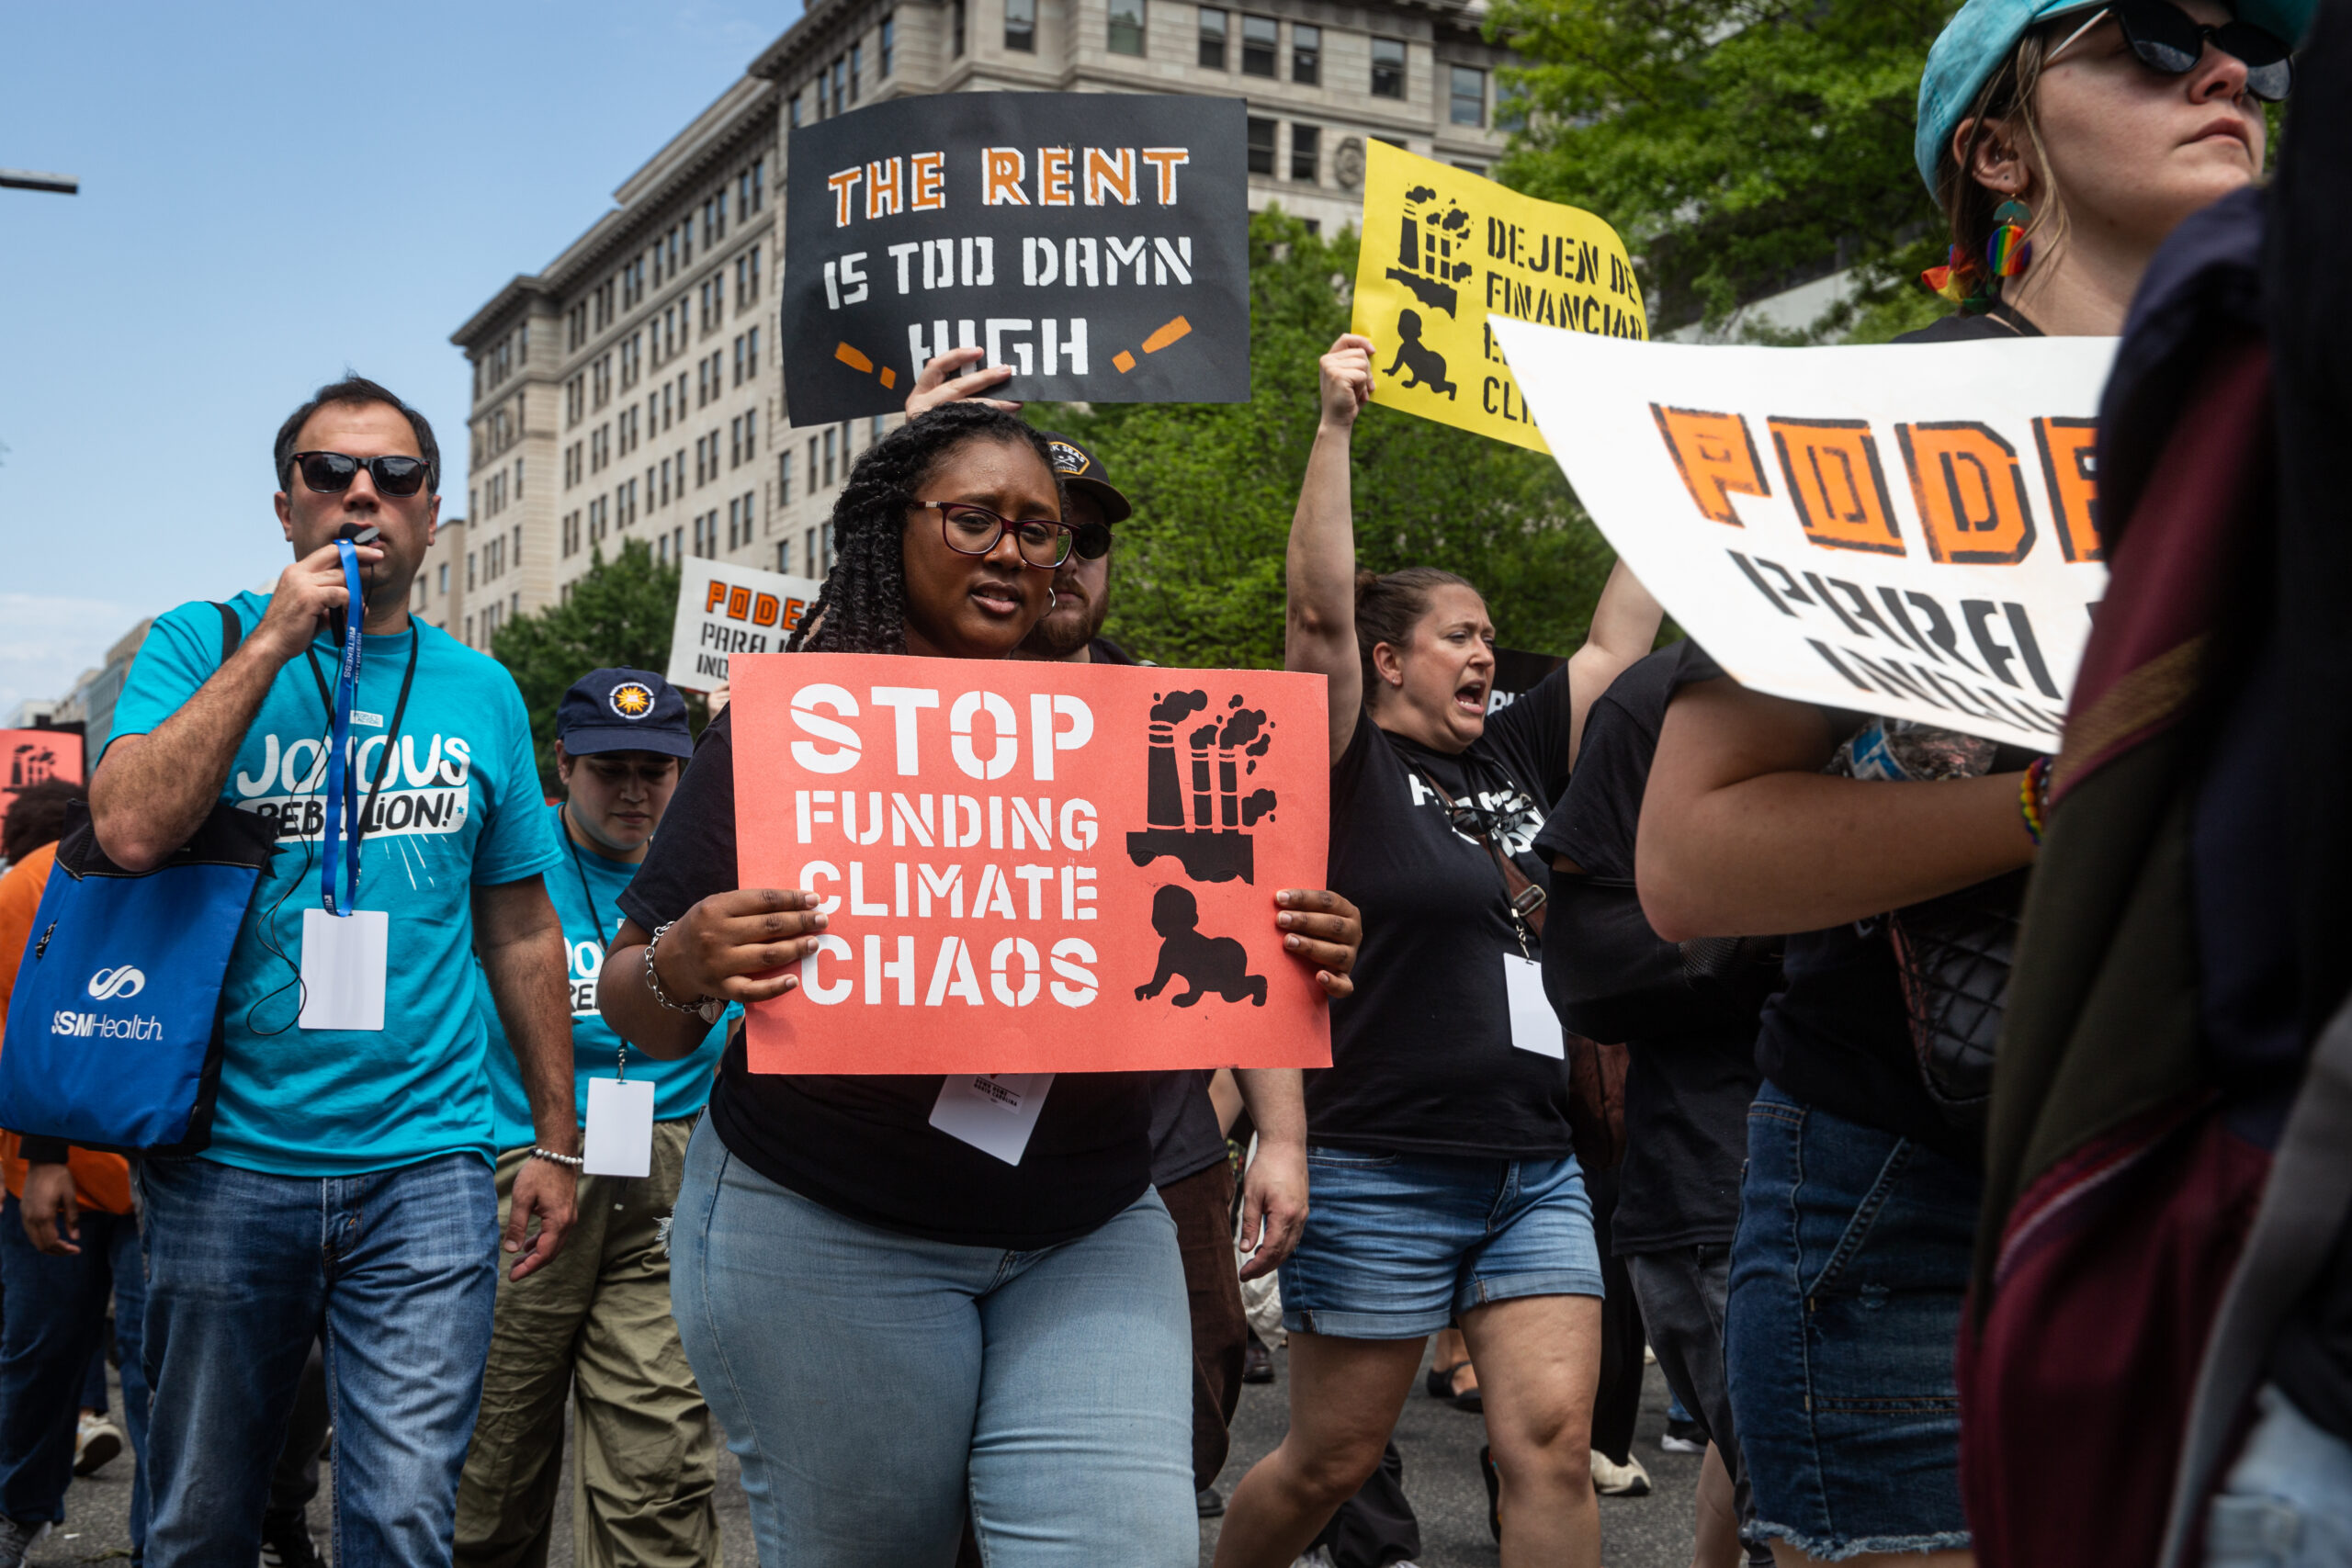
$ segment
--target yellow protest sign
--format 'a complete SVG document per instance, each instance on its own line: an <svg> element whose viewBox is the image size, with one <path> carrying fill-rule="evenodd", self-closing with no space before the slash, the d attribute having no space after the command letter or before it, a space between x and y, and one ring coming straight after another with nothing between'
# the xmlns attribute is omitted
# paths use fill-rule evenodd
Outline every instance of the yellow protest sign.
<svg viewBox="0 0 2352 1568"><path fill-rule="evenodd" d="M1641 339L1648 334L1639 288L1621 239L1602 220L1582 209L1526 197L1483 178L1375 141L1368 142L1363 238L1353 300L1352 329L1374 342L1374 401L1536 450L1548 451L1487 321L1493 314L1603 335Z"/></svg>

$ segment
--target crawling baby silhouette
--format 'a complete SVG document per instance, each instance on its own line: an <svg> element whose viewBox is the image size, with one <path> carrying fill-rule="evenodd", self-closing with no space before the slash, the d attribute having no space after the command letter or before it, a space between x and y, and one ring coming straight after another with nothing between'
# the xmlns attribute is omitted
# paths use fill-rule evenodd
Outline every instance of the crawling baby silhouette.
<svg viewBox="0 0 2352 1568"><path fill-rule="evenodd" d="M1186 887L1171 885L1159 887L1153 901L1152 924L1163 940L1154 977L1136 990L1138 1000L1153 999L1180 974L1192 988L1171 998L1173 1007L1193 1007L1205 993L1213 991L1230 1003L1248 998L1253 1005L1263 1006L1268 993L1267 978L1247 973L1248 955L1243 944L1236 939L1203 936L1198 931L1199 911L1195 896Z"/></svg>

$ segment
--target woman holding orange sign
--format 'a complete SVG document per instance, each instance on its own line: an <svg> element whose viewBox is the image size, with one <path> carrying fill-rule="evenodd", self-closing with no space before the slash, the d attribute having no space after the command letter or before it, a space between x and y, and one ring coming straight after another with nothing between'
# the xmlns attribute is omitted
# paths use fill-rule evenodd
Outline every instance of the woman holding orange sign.
<svg viewBox="0 0 2352 1568"><path fill-rule="evenodd" d="M739 1033L689 1152L673 1237L673 1306L691 1362L740 1459L763 1564L887 1568L953 1562L966 1517L996 1568L1178 1567L1196 1562L1189 1314L1173 1222L1150 1184L1147 1074L1059 1074L1014 1164L949 1137L931 1122L943 1078L752 1075ZM889 434L861 457L832 516L838 562L795 650L1006 659L1048 609L1053 574L1073 547L1057 478L1042 437L1008 412L968 401L933 410ZM725 999L755 1004L788 998L829 923L812 893L738 886L731 709L712 722L639 875L619 900L627 918L605 967L599 1006L617 1032L660 1057L691 1051ZM1246 1178L1244 1223L1261 1274L1289 1252L1305 1216L1304 1120L1295 1070L1238 1074L1261 1131L1261 1155ZM1346 996L1361 929L1352 906L1327 891L1276 894L1283 945L1333 998Z"/></svg>

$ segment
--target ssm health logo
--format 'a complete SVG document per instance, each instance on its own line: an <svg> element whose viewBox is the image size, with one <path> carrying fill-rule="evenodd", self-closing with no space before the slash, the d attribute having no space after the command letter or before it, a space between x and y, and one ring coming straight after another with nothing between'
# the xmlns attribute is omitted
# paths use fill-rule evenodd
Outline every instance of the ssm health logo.
<svg viewBox="0 0 2352 1568"><path fill-rule="evenodd" d="M145 983L144 974L132 965L127 964L110 969L102 969L93 976L88 985L88 993L94 999L106 1000L135 997L143 989Z"/></svg>

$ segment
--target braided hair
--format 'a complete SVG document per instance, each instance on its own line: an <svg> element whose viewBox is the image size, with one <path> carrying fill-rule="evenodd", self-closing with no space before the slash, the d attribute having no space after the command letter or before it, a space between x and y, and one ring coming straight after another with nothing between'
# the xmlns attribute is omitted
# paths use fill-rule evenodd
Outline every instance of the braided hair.
<svg viewBox="0 0 2352 1568"><path fill-rule="evenodd" d="M787 650L906 653L906 589L902 549L906 508L917 499L916 491L951 452L970 441L991 441L1029 446L1054 479L1058 499L1063 486L1044 436L1018 417L978 401L956 401L940 405L886 434L859 458L837 500L831 518L835 561L818 600L787 642Z"/></svg>

